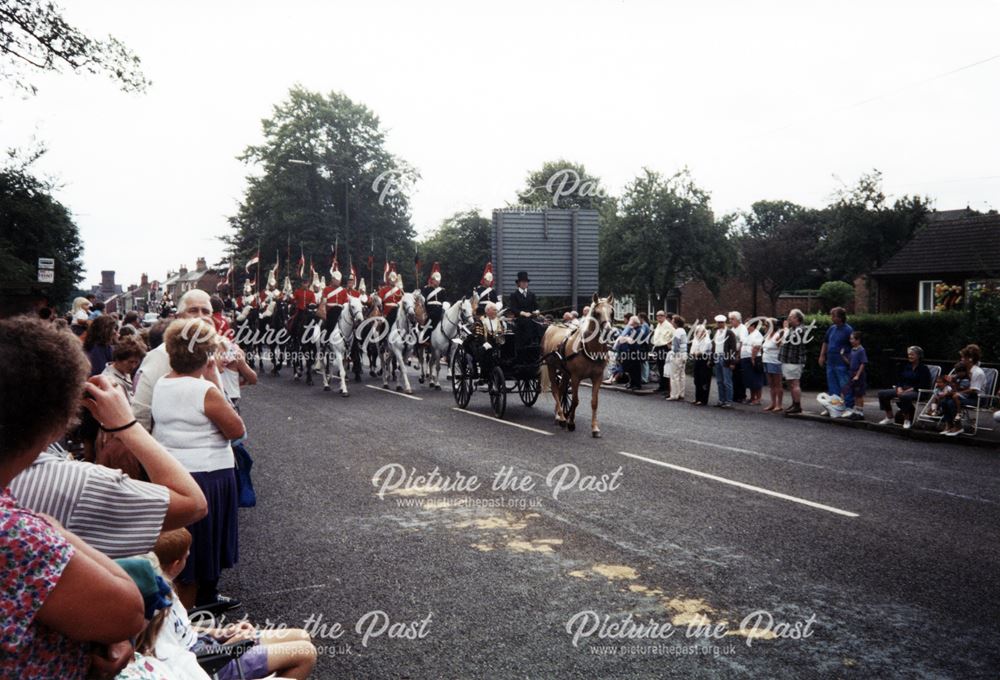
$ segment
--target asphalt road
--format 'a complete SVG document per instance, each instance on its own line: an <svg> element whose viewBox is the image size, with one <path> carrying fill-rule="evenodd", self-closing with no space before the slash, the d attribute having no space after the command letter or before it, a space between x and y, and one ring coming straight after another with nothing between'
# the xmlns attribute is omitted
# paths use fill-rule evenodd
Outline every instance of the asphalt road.
<svg viewBox="0 0 1000 680"><path fill-rule="evenodd" d="M528 409L512 394L504 423L491 417L487 395L476 393L467 413L456 410L450 391L433 392L414 382L416 400L353 383L349 399L280 376L245 390L242 408L250 433L258 507L241 510L241 563L224 577L223 591L241 598L252 621L310 627L321 650L316 678L996 677L1000 666L1000 458L995 451L942 442L926 443L755 412L706 408L609 391L601 392L602 440L589 437L589 404L574 434L554 427L550 395ZM424 480L380 494L372 476L389 465L466 482L463 490L438 490ZM534 479L530 490L491 488L496 475L510 470L513 479ZM581 479L554 498L554 487L565 464L577 465ZM473 474L481 486L467 491Z"/></svg>

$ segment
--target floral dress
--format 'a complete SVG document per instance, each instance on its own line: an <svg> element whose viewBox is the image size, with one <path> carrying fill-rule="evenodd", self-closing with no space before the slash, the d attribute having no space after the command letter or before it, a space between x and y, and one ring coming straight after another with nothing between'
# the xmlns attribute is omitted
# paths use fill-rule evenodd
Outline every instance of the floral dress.
<svg viewBox="0 0 1000 680"><path fill-rule="evenodd" d="M0 678L84 678L88 666L87 643L74 641L33 620L54 588L74 553L73 547L43 519L29 510L19 507L7 488L0 492Z"/></svg>

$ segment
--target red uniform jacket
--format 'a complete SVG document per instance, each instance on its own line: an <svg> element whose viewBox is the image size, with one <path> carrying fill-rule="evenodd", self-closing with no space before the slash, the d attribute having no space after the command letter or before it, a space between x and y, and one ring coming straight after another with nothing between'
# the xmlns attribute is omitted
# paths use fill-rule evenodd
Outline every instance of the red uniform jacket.
<svg viewBox="0 0 1000 680"><path fill-rule="evenodd" d="M386 285L379 289L379 296L382 300L384 313L387 313L397 306L398 306L402 299L403 294L402 290L393 286Z"/></svg>
<svg viewBox="0 0 1000 680"><path fill-rule="evenodd" d="M305 310L306 306L311 303L312 304L316 304L316 298L315 294L312 290L300 289L293 292L293 298L295 302L296 309L301 311Z"/></svg>
<svg viewBox="0 0 1000 680"><path fill-rule="evenodd" d="M327 286L324 290L322 295L328 308L332 307L346 305L349 291L341 286Z"/></svg>

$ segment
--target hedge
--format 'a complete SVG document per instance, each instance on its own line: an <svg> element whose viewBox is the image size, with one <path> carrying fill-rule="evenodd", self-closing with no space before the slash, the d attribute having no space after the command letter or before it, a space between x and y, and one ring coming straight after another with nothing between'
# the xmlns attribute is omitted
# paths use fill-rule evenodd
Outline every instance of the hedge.
<svg viewBox="0 0 1000 680"><path fill-rule="evenodd" d="M892 314L869 314L849 315L848 322L854 329L862 333L862 342L869 358L869 387L882 387L891 385L895 379L899 364L892 359L905 356L908 346L917 345L923 348L927 359L950 362L957 362L959 350L970 342L976 342L976 338L970 338L964 312L949 311L931 314L915 312ZM829 315L811 315L806 318L806 324L815 322L815 329L808 347L807 363L803 379L803 388L813 390L826 390L825 369L818 365L819 351L830 323ZM983 356L985 361L995 360L999 357Z"/></svg>

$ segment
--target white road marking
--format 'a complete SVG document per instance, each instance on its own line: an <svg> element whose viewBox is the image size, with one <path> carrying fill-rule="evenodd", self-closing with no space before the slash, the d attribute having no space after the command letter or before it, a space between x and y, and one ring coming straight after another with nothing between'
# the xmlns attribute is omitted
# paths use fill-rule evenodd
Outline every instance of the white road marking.
<svg viewBox="0 0 1000 680"><path fill-rule="evenodd" d="M461 409L457 407L452 407L452 410L490 420L499 423L519 428L547 436L552 436L553 433L511 422L496 418L495 417L471 411Z"/></svg>
<svg viewBox="0 0 1000 680"><path fill-rule="evenodd" d="M854 471L844 470L829 466L801 461L747 449L728 446L692 439L685 439L682 441L702 446L714 448L721 450L752 455L759 458L823 470L845 475L859 477L885 483L898 483L893 480Z"/></svg>
<svg viewBox="0 0 1000 680"><path fill-rule="evenodd" d="M778 492L688 468L641 456L623 451L618 451L621 455L689 474L716 481L736 487L808 506L848 517L858 517L859 514Z"/></svg>
<svg viewBox="0 0 1000 680"><path fill-rule="evenodd" d="M370 385L365 385L366 387L388 393L414 400L423 400L423 398L418 397L401 392L396 391L386 388L368 384Z"/></svg>

